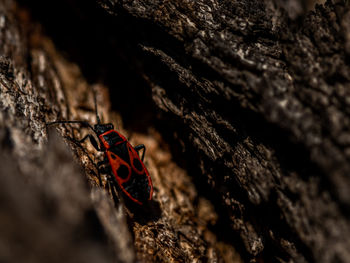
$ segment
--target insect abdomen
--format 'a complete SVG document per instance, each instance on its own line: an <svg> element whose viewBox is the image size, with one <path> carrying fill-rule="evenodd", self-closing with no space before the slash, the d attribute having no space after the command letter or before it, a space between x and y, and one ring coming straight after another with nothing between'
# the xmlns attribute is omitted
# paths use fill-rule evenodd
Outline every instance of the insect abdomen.
<svg viewBox="0 0 350 263"><path fill-rule="evenodd" d="M145 173L141 175L136 173L133 173L130 179L126 182L122 184L122 186L132 197L141 202L143 202L150 199L151 189L149 185L148 177Z"/></svg>

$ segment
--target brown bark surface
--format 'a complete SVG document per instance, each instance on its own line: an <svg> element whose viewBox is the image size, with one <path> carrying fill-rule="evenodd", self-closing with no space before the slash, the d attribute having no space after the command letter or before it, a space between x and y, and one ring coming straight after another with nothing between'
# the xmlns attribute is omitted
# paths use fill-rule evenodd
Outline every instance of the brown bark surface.
<svg viewBox="0 0 350 263"><path fill-rule="evenodd" d="M145 58L144 74L152 87L153 100L167 115L177 121L174 127L183 143L184 151L195 157L191 165L198 165L221 200L228 214L232 229L239 234L249 254L258 255L265 252L284 260L326 262L347 262L349 258L349 227L348 210L350 202L349 119L349 7L345 1L328 1L325 6L318 5L313 12L304 13L307 7L300 1L149 1L100 1L101 5L112 14L125 16L138 25L142 25L143 35L138 40ZM299 14L293 14L293 7L299 4L302 8ZM142 34L135 26L132 34ZM285 12L280 6L290 9Z"/></svg>
<svg viewBox="0 0 350 263"><path fill-rule="evenodd" d="M110 109L108 90L102 83L88 83L75 62L66 59L56 48L53 42L43 34L40 26L31 16L27 9L20 7L13 1L0 2L1 48L1 90L0 94L1 108L1 151L2 163L0 173L2 182L0 218L1 222L0 262L106 262L184 262L202 261L221 262L226 258L228 262L241 262L240 257L230 243L218 241L215 234L207 226L216 223L217 215L211 203L197 194L197 190L186 172L173 161L167 145L163 141L161 135L152 127L145 133L127 131L121 127L121 117ZM115 189L118 199L113 199L112 191L104 175L100 186L95 165L103 157L87 142L83 148L71 142L67 137L80 139L90 131L79 125L60 125L55 129L46 127L47 122L65 119L95 121L93 93L97 94L98 109L103 122L111 122L124 134L129 137L133 145L144 143L147 147L146 164L152 176L154 187L154 200L142 208L126 199ZM77 157L75 162L55 130L58 130ZM79 170L76 162L85 169Z"/></svg>
<svg viewBox="0 0 350 263"><path fill-rule="evenodd" d="M239 262L243 261L262 262L348 262L350 257L350 222L349 218L350 126L350 9L346 1L329 1L311 11L314 1L243 1L134 1L100 0L95 3L87 1L20 1L21 7L12 0L0 2L0 139L1 143L0 192L0 262L41 261L58 261L57 254L72 262ZM87 142L83 149L65 139L77 158L73 159L55 130L65 137L81 138L89 132L78 125L62 125L52 129L48 140L46 122L62 119L96 121L93 100L95 91L102 122L111 122L135 144L144 143L147 148L145 163L151 174L154 186L154 200L144 207L138 207L118 194L118 201L113 199L105 176L100 186L94 164L102 158Z"/></svg>

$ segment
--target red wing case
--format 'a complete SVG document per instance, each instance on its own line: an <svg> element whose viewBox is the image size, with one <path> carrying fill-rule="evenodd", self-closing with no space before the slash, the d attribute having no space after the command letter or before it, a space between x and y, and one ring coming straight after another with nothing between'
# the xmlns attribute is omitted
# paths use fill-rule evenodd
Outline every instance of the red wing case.
<svg viewBox="0 0 350 263"><path fill-rule="evenodd" d="M120 187L125 194L134 201L139 204L143 204L146 200L151 200L153 192L153 188L151 179L149 174L144 164L140 159L138 154L134 148L127 142L122 145L118 145L115 149L113 147L106 151L107 156L109 160L113 173ZM123 152L123 159L118 156Z"/></svg>

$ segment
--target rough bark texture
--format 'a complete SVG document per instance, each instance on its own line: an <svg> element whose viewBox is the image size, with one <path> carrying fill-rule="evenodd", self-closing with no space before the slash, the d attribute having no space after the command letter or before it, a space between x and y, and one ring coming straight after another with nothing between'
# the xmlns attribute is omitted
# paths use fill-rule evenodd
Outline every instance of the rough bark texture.
<svg viewBox="0 0 350 263"><path fill-rule="evenodd" d="M239 234L249 255L271 255L275 260L303 262L348 262L350 257L349 228L350 180L349 79L350 12L346 1L328 1L325 6L316 6L315 11L293 16L291 7L286 12L280 8L302 3L297 1L134 1L100 0L101 4L109 13L124 17L131 31L142 50L144 62L144 75L152 88L153 101L177 124L172 127L177 134L177 140L182 140L184 152L197 157L191 159L191 166L199 165L201 171L215 190L228 214L232 229Z"/></svg>
<svg viewBox="0 0 350 263"><path fill-rule="evenodd" d="M117 262L134 262L135 256L132 248L129 244L132 238L124 231L128 228L122 210L116 210L109 199L100 189L93 190L93 203L89 198L90 192L82 171L72 159L72 155L53 129L48 144L45 121L60 116L67 116L68 109L60 80L52 60L59 62L58 57L50 57L43 46L34 46L29 44L30 40L22 29L30 29L26 14L17 9L13 1L1 1L0 6L0 22L1 26L0 39L0 84L1 110L0 114L1 166L1 198L0 219L1 223L0 262L63 262L113 262L116 254ZM104 221L104 217L117 223L111 228ZM124 235L115 235L107 241L112 229ZM101 211L100 206L113 206L111 213L107 208ZM23 18L22 24L18 22L19 18Z"/></svg>
<svg viewBox="0 0 350 263"><path fill-rule="evenodd" d="M104 85L97 83L89 84L76 64L63 57L51 40L44 35L39 25L35 23L26 9L20 8L11 0L0 2L0 97L1 107L0 120L1 158L0 231L0 262L99 262L192 262L196 261L213 262L242 262L232 244L218 240L214 232L208 229L208 225L215 225L217 215L211 203L199 195L188 174L172 161L170 152L159 133L152 128L146 133L132 133L121 128L121 117L110 111L108 91ZM74 151L78 162L85 170L85 178L53 127L48 140L46 123L60 119L86 120L95 123L93 92L96 92L99 112L104 122L113 122L123 134L132 135L131 144L144 143L147 147L146 164L152 176L154 187L154 200L143 208L126 201L117 189L110 188L104 176L100 186L94 164L102 157L87 142L82 149L68 139L64 140ZM63 137L81 138L89 131L78 125L59 125L57 128ZM120 200L112 200L112 193L115 189Z"/></svg>
<svg viewBox="0 0 350 263"><path fill-rule="evenodd" d="M13 0L0 1L0 126L1 152L0 217L1 223L0 252L1 262L40 261L58 261L55 255L63 253L67 261L122 262L194 262L241 262L237 249L245 261L284 262L348 262L350 257L350 222L349 218L350 156L350 10L346 1L329 1L323 6L317 5L314 11L307 12L315 1L288 0L158 1L153 0L137 1L100 0L95 3L88 1L22 1L36 19L30 17L28 11L15 6ZM87 142L85 150L66 141L75 152L79 164L83 167L91 190L91 195L82 175L53 129L52 141L48 143L45 122L61 119L79 119L94 122L93 88L96 92L100 113L105 122L112 121L124 134L132 135L131 144L143 143L148 147L146 161L155 186L154 201L142 209L122 199L113 204L106 179L100 186L93 163L101 158ZM62 136L80 138L88 132L77 125L58 127ZM119 110L135 131L121 129L121 116L111 111L111 106ZM160 111L155 122L152 102ZM39 23L53 39L43 35ZM44 254L38 252L44 246Z"/></svg>

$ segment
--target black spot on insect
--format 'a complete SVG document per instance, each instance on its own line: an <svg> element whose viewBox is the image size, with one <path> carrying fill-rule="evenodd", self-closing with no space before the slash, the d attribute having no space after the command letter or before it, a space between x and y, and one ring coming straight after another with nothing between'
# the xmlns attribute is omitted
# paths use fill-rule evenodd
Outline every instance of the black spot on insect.
<svg viewBox="0 0 350 263"><path fill-rule="evenodd" d="M113 154L111 154L111 158L114 160L116 160L116 156Z"/></svg>
<svg viewBox="0 0 350 263"><path fill-rule="evenodd" d="M143 168L141 162L136 158L133 159L133 164L135 168L139 171L141 171Z"/></svg>
<svg viewBox="0 0 350 263"><path fill-rule="evenodd" d="M116 173L118 176L119 177L123 179L126 179L127 178L129 174L129 170L127 166L123 165L120 165L116 172Z"/></svg>
<svg viewBox="0 0 350 263"><path fill-rule="evenodd" d="M132 177L126 182L122 184L125 190L134 198L142 202L147 201L145 200L149 199L150 193L150 188L148 184L149 184L147 176L144 174L141 175L134 173Z"/></svg>
<svg viewBox="0 0 350 263"><path fill-rule="evenodd" d="M116 155L125 161L125 162L130 163L130 159L129 154L127 147L126 142L119 144L110 148L109 151L113 152Z"/></svg>

